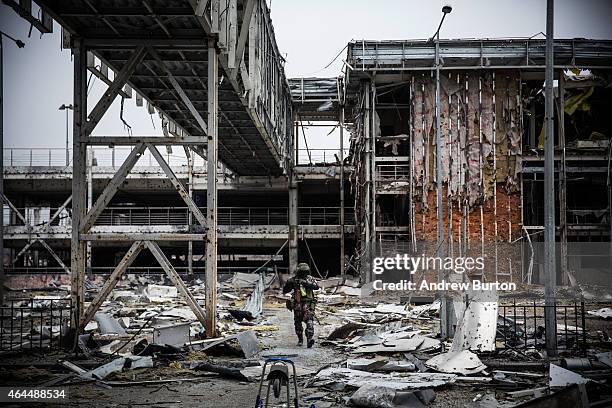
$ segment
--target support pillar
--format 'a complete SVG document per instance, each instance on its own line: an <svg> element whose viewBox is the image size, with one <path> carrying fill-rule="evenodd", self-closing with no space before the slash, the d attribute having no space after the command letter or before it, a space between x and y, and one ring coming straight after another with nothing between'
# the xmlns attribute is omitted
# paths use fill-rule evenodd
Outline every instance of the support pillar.
<svg viewBox="0 0 612 408"><path fill-rule="evenodd" d="M559 171L559 224L561 244L560 247L560 262L561 276L563 285L573 284L570 278L570 273L568 269L568 249L567 210L567 196L566 159L564 118L565 102L564 94L565 84L563 70L559 70L558 91L558 124L559 146L561 153L561 157Z"/></svg>
<svg viewBox="0 0 612 408"><path fill-rule="evenodd" d="M71 257L71 295L73 310L73 327L77 327L80 318L83 314L84 286L86 263L86 243L79 238L81 223L86 213L87 196L86 186L87 144L86 140L87 102L87 60L86 49L81 39L75 37L74 41L73 58L74 75L73 96L73 123L72 210Z"/></svg>
<svg viewBox="0 0 612 408"><path fill-rule="evenodd" d="M193 172L194 158L192 154L186 149L188 165L188 193L191 200L193 200ZM187 265L188 269L188 276L193 277L193 241L189 240L188 244ZM188 213L188 223L190 229L193 222L193 216L191 210Z"/></svg>
<svg viewBox="0 0 612 408"><path fill-rule="evenodd" d="M288 254L288 270L289 274L293 274L297 270L298 258L298 195L297 182L294 171L294 167L298 163L291 163L289 174L289 201L288 212L289 230L288 243L289 247ZM293 140L297 142L299 131L299 123L296 116L295 125L295 132Z"/></svg>
<svg viewBox="0 0 612 408"><path fill-rule="evenodd" d="M217 331L216 324L217 302L217 168L218 146L218 58L214 39L208 39L208 82L207 87L208 94L207 103L208 107L207 158L207 227L206 250L206 281L205 295L206 323L205 327L207 338L216 337Z"/></svg>
<svg viewBox="0 0 612 408"><path fill-rule="evenodd" d="M378 249L377 242L377 222L376 218L377 208L377 192L376 187L377 183L376 160L376 145L377 137L379 136L376 106L376 94L375 75L373 81L370 85L370 90L371 94L370 99L370 119L371 123L370 128L370 147L371 151L370 158L371 171L370 175L371 193L370 197L371 201L370 207L371 213L371 222L370 255L370 271L372 270L371 265Z"/></svg>
<svg viewBox="0 0 612 408"><path fill-rule="evenodd" d="M88 153L87 162L87 211L89 211L93 204L93 170L94 152L90 149ZM90 241L87 241L86 246L86 266L87 276L93 276L92 267L92 246Z"/></svg>
<svg viewBox="0 0 612 408"><path fill-rule="evenodd" d="M363 274L365 271L365 281L369 283L372 279L370 267L371 257L371 199L370 201L372 185L371 164L372 157L371 154L371 146L370 139L371 135L370 128L370 85L367 81L364 85L364 115L363 122L365 150L365 178L364 182L365 188L364 201L363 206L364 206L365 226L364 237L363 244L364 242L363 255L366 258L361 260L360 264L360 268Z"/></svg>
<svg viewBox="0 0 612 408"><path fill-rule="evenodd" d="M436 124L435 139L435 170L436 192L437 226L436 257L444 258L443 243L444 239L443 230L443 210L442 195L443 183L441 175L442 168L441 155L442 157L441 147L441 116L440 107L441 103L440 98L440 69L439 40L439 28L436 34L435 55L436 74L435 101L435 120ZM451 330L448 311L447 295L446 290L441 290L438 294L441 303L440 314L440 335L442 339L447 339ZM437 278L438 284L446 280L446 274L444 270L438 269Z"/></svg>
<svg viewBox="0 0 612 408"><path fill-rule="evenodd" d="M545 81L545 143L544 200L544 218L545 222L544 239L544 257L545 309L546 349L549 357L556 356L557 350L555 300L556 278L555 255L555 242L556 238L555 223L555 197L554 193L555 187L554 156L554 101L553 97L554 31L554 11L554 0L547 0L546 35L546 58Z"/></svg>
<svg viewBox="0 0 612 408"><path fill-rule="evenodd" d="M345 209L344 180L344 136L343 132L344 118L344 103L342 103L340 107L339 117L340 153L340 179L339 183L340 195L340 275L342 279L342 283L344 284L346 280L345 259Z"/></svg>
<svg viewBox="0 0 612 408"><path fill-rule="evenodd" d="M0 33L0 206L1 210L0 221L0 306L4 305L5 293L4 287L5 279L4 254L4 199L3 201L4 193L4 173L3 150L4 146L3 133L3 67L3 37Z"/></svg>

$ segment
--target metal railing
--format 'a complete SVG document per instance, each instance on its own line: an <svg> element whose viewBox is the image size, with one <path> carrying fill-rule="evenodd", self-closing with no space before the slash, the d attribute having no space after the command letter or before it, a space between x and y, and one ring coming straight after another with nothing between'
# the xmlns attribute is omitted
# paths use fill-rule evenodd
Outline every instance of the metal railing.
<svg viewBox="0 0 612 408"><path fill-rule="evenodd" d="M298 165L340 165L340 149L298 149ZM349 149L344 149L344 157L346 158L349 152Z"/></svg>
<svg viewBox="0 0 612 408"><path fill-rule="evenodd" d="M59 275L67 273L63 268L52 266L22 266L16 267L6 267L5 271L7 275ZM141 276L158 275L166 275L161 266L130 266L126 271L127 274L133 274ZM239 272L244 273L252 273L259 269L259 267L251 266L217 266L218 274L231 274ZM113 266L98 266L89 268L87 272L96 275L110 275L115 267ZM178 274L182 276L189 276L189 270L187 266L173 265ZM193 265L193 275L205 275L205 267L200 265ZM288 267L278 266L274 267L270 264L270 268L278 270L281 273L286 273Z"/></svg>
<svg viewBox="0 0 612 408"><path fill-rule="evenodd" d="M72 149L68 149L68 155L69 161L66 162L66 148L15 148L4 148L3 154L4 164L7 167L70 167L72 164ZM90 146L88 149L91 162L93 167L119 167L124 161L132 150L132 146L117 146L113 147L97 146ZM174 151L169 151L165 149L158 149L164 158L170 166L187 166L187 159L183 151L175 147ZM158 163L149 150L146 150L134 167L158 167ZM201 157L194 154L194 166L200 166L205 167L207 162Z"/></svg>
<svg viewBox="0 0 612 408"><path fill-rule="evenodd" d="M134 225L145 226L173 225L182 226L188 225L189 213L188 207L107 207L96 220L95 225L102 226L130 226ZM288 207L218 207L218 225L240 226L261 225L288 225ZM340 225L340 207L299 207L298 220L301 225ZM23 215L30 226L44 226L57 209L53 207L29 207L17 209ZM9 208L5 206L4 211L5 225L14 226L20 226L24 225L20 218ZM71 225L70 209L67 209L51 223L51 226L64 225ZM345 208L345 225L354 224L353 209ZM206 208L201 208L202 213L206 212Z"/></svg>
<svg viewBox="0 0 612 408"><path fill-rule="evenodd" d="M377 248L379 255L386 256L391 254L404 253L409 253L411 248L410 235L406 233L379 233L378 236Z"/></svg>
<svg viewBox="0 0 612 408"><path fill-rule="evenodd" d="M405 181L409 180L410 174L410 168L408 164L380 164L376 166L376 178L378 182L400 181L399 180Z"/></svg>
<svg viewBox="0 0 612 408"><path fill-rule="evenodd" d="M340 207L299 207L298 222L301 225L340 225ZM352 225L355 223L354 214L354 210L351 208L345 208L344 215L345 213L345 225Z"/></svg>
<svg viewBox="0 0 612 408"><path fill-rule="evenodd" d="M587 343L587 333L585 313L585 301L566 304L558 304L547 306L534 301L529 303L523 302L519 303L515 300L511 303L499 303L497 332L498 346L503 349L545 348L546 339L545 310L553 307L556 325L558 350L576 351L586 355Z"/></svg>
<svg viewBox="0 0 612 408"><path fill-rule="evenodd" d="M64 342L64 336L70 331L72 308L71 299L42 298L30 299L19 299L7 300L5 304L0 306L0 351L8 350L37 349L70 346Z"/></svg>

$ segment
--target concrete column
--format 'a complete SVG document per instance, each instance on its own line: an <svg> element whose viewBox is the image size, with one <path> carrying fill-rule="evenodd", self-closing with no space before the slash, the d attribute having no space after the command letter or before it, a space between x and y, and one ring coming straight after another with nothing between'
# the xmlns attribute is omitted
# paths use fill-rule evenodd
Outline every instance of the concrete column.
<svg viewBox="0 0 612 408"><path fill-rule="evenodd" d="M365 193L363 196L363 201L365 219L364 244L363 258L360 263L361 274L365 273L365 281L369 283L372 279L370 266L372 250L372 217L371 198L373 186L373 176L371 172L372 168L371 134L370 89L371 91L370 82L364 83L364 117L363 122L365 149Z"/></svg>
<svg viewBox="0 0 612 408"><path fill-rule="evenodd" d="M292 274L296 272L298 261L298 196L297 181L295 177L294 169L295 163L290 164L289 177L289 215L288 213L289 221L289 234L288 238L289 248L289 257L288 261L289 273ZM298 136L299 126L296 117L295 126L294 140L297 140Z"/></svg>
<svg viewBox="0 0 612 408"><path fill-rule="evenodd" d="M559 222L561 243L560 248L560 264L562 281L563 285L568 285L572 283L569 278L568 261L568 243L567 214L567 199L566 154L566 146L564 120L565 100L564 95L565 83L563 70L559 70L558 91L558 124L559 146L561 152L561 156L558 179L559 187Z"/></svg>
<svg viewBox="0 0 612 408"><path fill-rule="evenodd" d="M88 153L87 162L87 211L91 210L93 203L93 161L94 159L93 150L90 149ZM91 242L86 242L86 276L93 276L92 267L92 249Z"/></svg>
<svg viewBox="0 0 612 408"><path fill-rule="evenodd" d="M71 298L74 309L73 314L73 327L77 327L80 318L83 314L84 286L86 263L86 243L79 239L81 222L86 215L87 195L86 184L87 150L86 133L87 109L87 93L86 50L81 39L75 38L74 42L73 57L74 76L73 97L73 124L72 209L71 260Z"/></svg>
<svg viewBox="0 0 612 408"><path fill-rule="evenodd" d="M187 154L188 168L188 190L189 196L193 201L193 166L194 158L192 154L186 150ZM187 260L188 274L191 278L193 275L193 241L188 241L188 247ZM190 230L193 222L193 216L191 211L188 211L188 223Z"/></svg>
<svg viewBox="0 0 612 408"><path fill-rule="evenodd" d="M218 145L218 57L214 39L209 39L208 46L208 127L207 150L207 226L206 251L206 286L205 290L206 334L209 338L216 337L217 331L216 324L217 302L217 167Z"/></svg>

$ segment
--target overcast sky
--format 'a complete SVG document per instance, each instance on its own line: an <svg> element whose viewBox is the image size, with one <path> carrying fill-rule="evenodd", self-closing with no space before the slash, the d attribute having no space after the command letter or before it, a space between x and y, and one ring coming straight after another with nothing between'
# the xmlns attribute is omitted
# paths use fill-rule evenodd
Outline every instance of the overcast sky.
<svg viewBox="0 0 612 408"><path fill-rule="evenodd" d="M447 17L441 32L441 38L529 37L545 30L545 0L458 0L447 2L436 0L310 0L306 1L284 0L268 0L271 4L272 18L279 49L287 61L286 70L288 77L311 76L335 76L340 74L341 62L346 53L327 69L323 69L351 39L422 39L432 35L438 25L442 4L451 4L454 11ZM8 6L0 4L0 30L20 39L26 43L25 49L19 49L10 41L4 40L4 142L6 147L62 147L65 142L65 113L57 110L62 103L72 103L72 65L69 51L60 49L60 28L56 26L53 34L40 37L35 28L28 39L29 25L15 14ZM581 37L585 38L612 39L612 0L557 0L555 8L555 36L559 38ZM133 128L133 133L142 135L161 134L158 120L155 130L145 108L137 108L133 99L126 100L124 116ZM117 100L96 128L95 135L126 135L125 130L119 119L119 104ZM91 87L89 105L91 109L103 91L100 81L95 81ZM317 147L321 140L313 140L310 147Z"/></svg>

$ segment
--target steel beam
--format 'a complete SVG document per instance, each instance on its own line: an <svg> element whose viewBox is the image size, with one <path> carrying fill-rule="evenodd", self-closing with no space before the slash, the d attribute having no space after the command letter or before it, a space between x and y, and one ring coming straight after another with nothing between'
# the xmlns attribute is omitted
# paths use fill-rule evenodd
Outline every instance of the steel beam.
<svg viewBox="0 0 612 408"><path fill-rule="evenodd" d="M182 183L176 176L172 170L155 146L147 144L149 150L156 160L172 184L178 192L182 199L186 204L191 212L202 226L206 227L207 223L206 219L198 207L193 201Z"/></svg>
<svg viewBox="0 0 612 408"><path fill-rule="evenodd" d="M102 97L98 102L89 115L89 119L85 127L86 134L90 134L102 118L105 113L111 105L137 67L142 61L147 53L147 48L140 46L142 47L137 48L115 78Z"/></svg>
<svg viewBox="0 0 612 408"><path fill-rule="evenodd" d="M208 323L204 311L190 292L183 281L160 248L157 243L150 241L145 241L145 244L162 267L170 279L185 299L187 303L198 319L204 326Z"/></svg>
<svg viewBox="0 0 612 408"><path fill-rule="evenodd" d="M30 247L38 241L36 240L31 240L21 249L19 253L15 255L12 261L12 264L15 265L15 264L22 255L25 254Z"/></svg>
<svg viewBox="0 0 612 408"><path fill-rule="evenodd" d="M50 33L53 31L53 25L49 26L44 23L47 17L44 9L41 9L41 18L40 20L31 14L31 6L29 10L24 8L21 4L16 1L12 0L3 0L3 3L10 7L21 17L28 22L32 26L36 28L41 34Z"/></svg>
<svg viewBox="0 0 612 408"><path fill-rule="evenodd" d="M133 262L144 247L144 243L141 241L135 241L115 268L104 284L102 288L98 293L94 299L89 305L79 321L79 329L82 330L88 322L92 319L99 308L119 281L122 275Z"/></svg>
<svg viewBox="0 0 612 408"><path fill-rule="evenodd" d="M72 208L71 259L71 297L74 310L72 318L73 326L76 328L83 310L84 294L84 284L86 264L86 243L80 239L80 229L86 214L86 192L87 128L87 56L86 48L80 38L75 38L73 53L74 78L73 93L73 145Z"/></svg>
<svg viewBox="0 0 612 408"><path fill-rule="evenodd" d="M115 174L96 201L89 212L85 216L82 222L81 231L85 232L89 231L94 224L98 217L111 200L122 184L125 180L128 174L134 166L143 153L146 147L144 143L140 143L134 147L119 169Z"/></svg>
<svg viewBox="0 0 612 408"><path fill-rule="evenodd" d="M243 60L243 57L250 26L250 22L253 15L254 5L255 7L256 0L247 0L243 15L240 31L236 47L236 58L235 62L234 67L240 67Z"/></svg>
<svg viewBox="0 0 612 408"><path fill-rule="evenodd" d="M158 54L152 48L148 51L154 58L158 64L164 71L168 79L182 101L188 109L202 130L204 134L208 134L208 127L206 123L200 114L197 110L194 105L178 82L176 80L172 74Z"/></svg>
<svg viewBox="0 0 612 408"><path fill-rule="evenodd" d="M43 240L42 239L38 239L38 243L39 241L43 247L49 252L54 259L65 272L69 275L71 275L71 271L70 270L64 263L54 250Z"/></svg>
<svg viewBox="0 0 612 408"><path fill-rule="evenodd" d="M112 136L90 136L88 139L88 145L117 146L124 146L135 145L141 143L146 143L154 145L202 145L205 141L205 137L195 136L186 136L181 138L173 137L149 136L120 137Z"/></svg>
<svg viewBox="0 0 612 408"><path fill-rule="evenodd" d="M188 162L188 192L190 200L193 200L193 175L194 157L189 148L184 145L184 149ZM188 268L188 274L193 277L193 241L189 241L188 244L187 262ZM190 228L193 222L193 216L192 212L189 212L188 217L188 224Z"/></svg>
<svg viewBox="0 0 612 408"><path fill-rule="evenodd" d="M289 202L288 215L289 226L288 243L288 261L289 273L292 274L296 272L299 258L298 237L298 199L297 178L295 174L295 166L298 164L290 160L291 164L289 171L289 185L288 198ZM295 129L293 137L294 143L291 144L293 149L294 145L299 136L299 124L296 114L295 123ZM293 151L292 153L291 151L290 158L294 157Z"/></svg>
<svg viewBox="0 0 612 408"><path fill-rule="evenodd" d="M207 169L207 219L206 258L206 282L205 286L206 300L206 321L205 328L207 337L215 337L217 333L216 320L217 306L216 302L217 292L217 168L218 146L218 57L214 40L209 40L208 45L208 117Z"/></svg>
<svg viewBox="0 0 612 408"><path fill-rule="evenodd" d="M24 224L28 229L29 230L33 229L32 228L32 227L28 222L24 216L19 211L15 205L10 201L6 195L2 194L2 198L3 202L7 204L9 207L17 216Z"/></svg>
<svg viewBox="0 0 612 408"><path fill-rule="evenodd" d="M197 16L204 16L205 11L208 4L208 0L198 0L197 2L197 6L196 6L194 11Z"/></svg>
<svg viewBox="0 0 612 408"><path fill-rule="evenodd" d="M167 47L175 51L183 49L192 49L201 50L202 46L202 39L190 37L188 38L106 38L96 38L92 37L84 40L84 44L88 48L97 50L111 48L109 49L129 48L140 47L140 46L160 48L161 47Z"/></svg>
<svg viewBox="0 0 612 408"><path fill-rule="evenodd" d="M72 200L72 195L70 195L64 202L54 213L50 218L48 222L43 226L42 230L45 231L49 228L54 220L60 215L63 210L65 210L68 205Z"/></svg>

